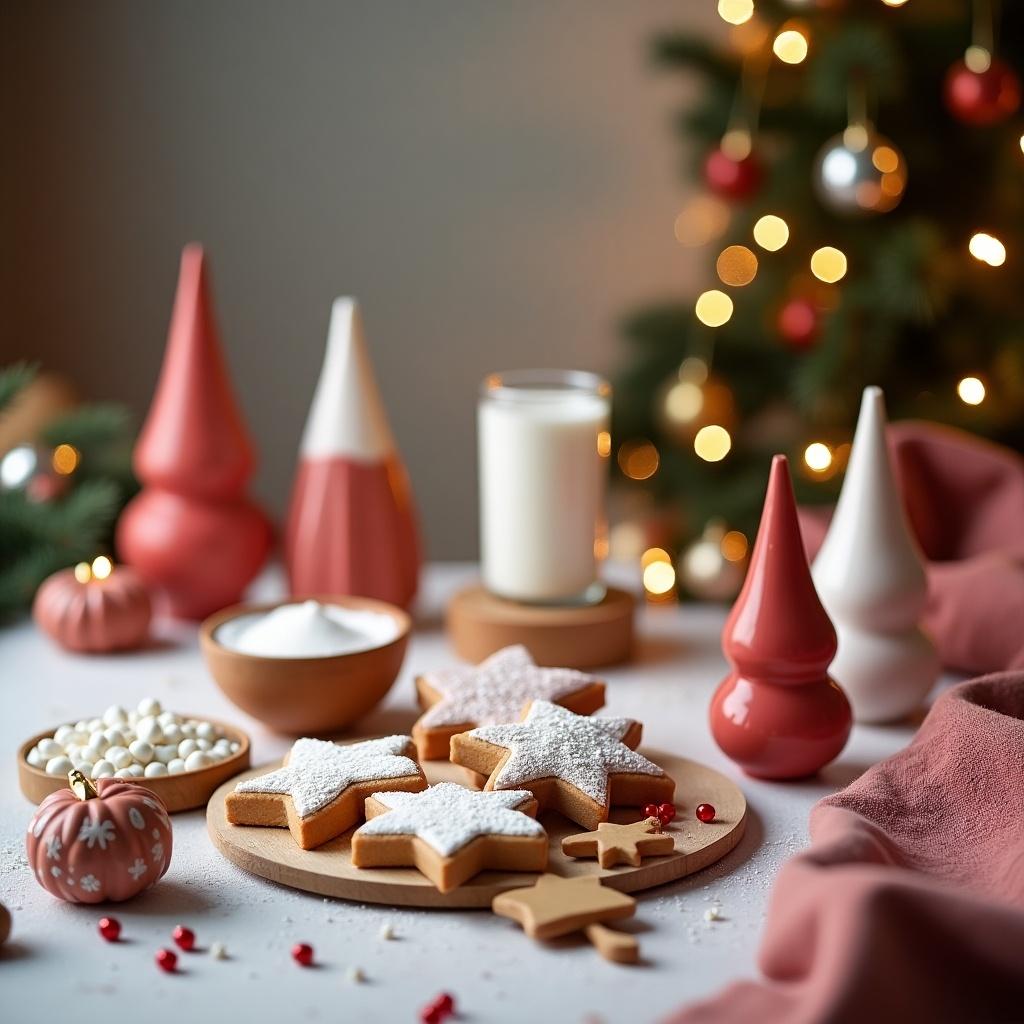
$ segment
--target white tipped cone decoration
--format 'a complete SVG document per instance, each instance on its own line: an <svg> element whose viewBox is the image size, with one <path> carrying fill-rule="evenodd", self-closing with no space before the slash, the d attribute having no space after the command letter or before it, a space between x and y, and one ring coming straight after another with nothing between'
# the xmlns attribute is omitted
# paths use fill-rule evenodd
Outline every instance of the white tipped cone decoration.
<svg viewBox="0 0 1024 1024"><path fill-rule="evenodd" d="M908 523L895 480L886 439L886 416L883 392L877 387L867 387L864 394L844 483L827 536L811 568L817 591L838 632L838 651L829 672L848 694L857 721L882 722L898 720L916 709L933 685L941 669L934 647L918 626L927 596L927 583L922 558Z"/></svg>
<svg viewBox="0 0 1024 1024"><path fill-rule="evenodd" d="M285 539L285 552L291 592L295 595L336 594L371 597L408 607L416 593L419 569L419 548L410 485L391 433L368 354L358 305L352 298L338 298L333 305L325 356L300 448L300 460L292 494Z"/></svg>

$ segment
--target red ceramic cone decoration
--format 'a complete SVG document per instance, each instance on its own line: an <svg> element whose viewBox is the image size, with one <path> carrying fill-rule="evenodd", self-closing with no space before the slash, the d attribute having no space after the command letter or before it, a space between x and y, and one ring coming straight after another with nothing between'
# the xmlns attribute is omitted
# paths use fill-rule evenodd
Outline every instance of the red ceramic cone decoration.
<svg viewBox="0 0 1024 1024"><path fill-rule="evenodd" d="M229 384L208 289L203 248L191 244L183 250L177 290L162 370L153 402L134 451L134 470L145 487L124 511L118 523L117 545L122 560L132 565L147 584L165 596L172 615L196 620L237 601L267 559L272 534L265 515L246 497L244 489L255 465L252 448Z"/></svg>
<svg viewBox="0 0 1024 1024"><path fill-rule="evenodd" d="M292 495L284 545L291 590L293 595L340 594L375 598L408 607L417 590L420 559L417 529L408 477L393 441L366 348L358 305L350 298L338 298L333 305L325 358L301 445L300 462Z"/></svg>
<svg viewBox="0 0 1024 1024"><path fill-rule="evenodd" d="M711 730L721 749L750 775L770 780L808 776L835 758L845 745L853 721L846 695L826 673L837 649L836 633L815 592L803 546L786 458L778 454L773 460L760 527L743 588L723 629L723 650L733 668L714 694L710 711Z"/></svg>

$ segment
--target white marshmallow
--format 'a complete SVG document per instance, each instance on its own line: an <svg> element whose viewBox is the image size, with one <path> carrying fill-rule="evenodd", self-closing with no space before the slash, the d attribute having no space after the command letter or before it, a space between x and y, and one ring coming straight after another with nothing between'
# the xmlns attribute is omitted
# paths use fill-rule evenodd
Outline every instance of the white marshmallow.
<svg viewBox="0 0 1024 1024"><path fill-rule="evenodd" d="M130 777L137 778L143 777L144 773L144 769L142 765L138 764L131 764L124 770L128 772Z"/></svg>
<svg viewBox="0 0 1024 1024"><path fill-rule="evenodd" d="M180 724L180 719L178 715L170 711L161 711L156 717L160 724L165 727L171 724Z"/></svg>
<svg viewBox="0 0 1024 1024"><path fill-rule="evenodd" d="M74 725L66 724L58 727L53 735L53 740L64 747L71 741L75 732Z"/></svg>
<svg viewBox="0 0 1024 1024"><path fill-rule="evenodd" d="M112 727L105 730L104 735L110 747L119 747L128 745L123 730L117 727Z"/></svg>
<svg viewBox="0 0 1024 1024"><path fill-rule="evenodd" d="M180 726L182 735L187 738L195 738L196 734L196 727L194 723L190 722L186 722Z"/></svg>
<svg viewBox="0 0 1024 1024"><path fill-rule="evenodd" d="M74 765L75 768L88 778L91 778L94 767L92 762L84 760L77 760Z"/></svg>
<svg viewBox="0 0 1024 1024"><path fill-rule="evenodd" d="M137 710L139 715L145 717L154 717L160 715L163 710L159 701L153 697L144 697L138 703Z"/></svg>
<svg viewBox="0 0 1024 1024"><path fill-rule="evenodd" d="M105 759L103 759L94 764L91 774L92 779L104 778L113 776L115 771L114 765Z"/></svg>
<svg viewBox="0 0 1024 1024"><path fill-rule="evenodd" d="M40 754L44 759L49 760L58 756L64 753L64 745L51 738L44 738L38 742L37 746Z"/></svg>
<svg viewBox="0 0 1024 1024"><path fill-rule="evenodd" d="M217 738L217 731L215 726L211 722L205 721L197 723L196 730L196 734L197 738L213 741Z"/></svg>
<svg viewBox="0 0 1024 1024"><path fill-rule="evenodd" d="M127 721L130 726L135 726L137 723L140 717L137 711L133 710L129 710L127 714Z"/></svg>
<svg viewBox="0 0 1024 1024"><path fill-rule="evenodd" d="M153 746L149 743L141 739L133 741L129 746L128 750L137 763L144 766L153 760L154 754Z"/></svg>
<svg viewBox="0 0 1024 1024"><path fill-rule="evenodd" d="M33 746L26 755L26 759L29 764L34 767L45 767L46 760L40 752L38 746Z"/></svg>
<svg viewBox="0 0 1024 1024"><path fill-rule="evenodd" d="M88 722L81 720L74 724L74 730L77 732L90 732Z"/></svg>
<svg viewBox="0 0 1024 1024"><path fill-rule="evenodd" d="M178 747L178 755L182 758L186 758L192 753L199 749L198 745L194 739L188 738L182 741Z"/></svg>
<svg viewBox="0 0 1024 1024"><path fill-rule="evenodd" d="M144 773L144 777L155 777L168 775L168 766L160 761L152 761L145 766Z"/></svg>
<svg viewBox="0 0 1024 1024"><path fill-rule="evenodd" d="M163 729L157 720L150 716L141 718L137 723L135 731L138 739L152 744L159 743L163 740L164 736Z"/></svg>
<svg viewBox="0 0 1024 1024"><path fill-rule="evenodd" d="M102 731L104 724L101 718L96 717L91 719L86 723L87 727L87 731L91 734L97 731Z"/></svg>
<svg viewBox="0 0 1024 1024"><path fill-rule="evenodd" d="M241 748L241 744L237 741L230 742L230 750L232 754L238 753Z"/></svg>
<svg viewBox="0 0 1024 1024"><path fill-rule="evenodd" d="M169 723L162 726L164 743L172 743L177 744L184 738L180 726L176 723Z"/></svg>
<svg viewBox="0 0 1024 1024"><path fill-rule="evenodd" d="M62 754L51 758L46 762L45 770L47 774L59 776L65 775L75 767L72 762L66 755Z"/></svg>
<svg viewBox="0 0 1024 1024"><path fill-rule="evenodd" d="M185 761L185 768L189 771L196 770L207 767L213 764L214 760L204 751L200 750L196 750L189 754Z"/></svg>
<svg viewBox="0 0 1024 1024"><path fill-rule="evenodd" d="M222 942L214 941L210 947L210 956L215 959L220 960L224 960L228 958L228 953L226 945Z"/></svg>
<svg viewBox="0 0 1024 1024"><path fill-rule="evenodd" d="M213 745L210 740L202 738L197 738L195 741L199 750L210 752Z"/></svg>
<svg viewBox="0 0 1024 1024"><path fill-rule="evenodd" d="M132 773L128 768L124 768L118 770L114 772L114 777L119 778L126 779L134 777Z"/></svg>
<svg viewBox="0 0 1024 1024"><path fill-rule="evenodd" d="M95 746L103 745L103 749L106 749L110 744L106 737L105 733L102 729L91 731L88 740L88 744Z"/></svg>
<svg viewBox="0 0 1024 1024"><path fill-rule="evenodd" d="M127 722L127 715L124 708L118 705L112 705L106 709L102 717L104 723L108 726L116 726Z"/></svg>
<svg viewBox="0 0 1024 1024"><path fill-rule="evenodd" d="M185 771L185 760L179 757L174 759L167 764L168 774L178 774Z"/></svg>
<svg viewBox="0 0 1024 1024"><path fill-rule="evenodd" d="M123 769L128 767L133 761L132 755L126 747L122 746L113 746L106 751L106 759L117 769Z"/></svg>
<svg viewBox="0 0 1024 1024"><path fill-rule="evenodd" d="M178 757L178 753L177 744L167 744L165 745L157 745L155 748L155 755L157 760L162 763L167 764L172 760Z"/></svg>

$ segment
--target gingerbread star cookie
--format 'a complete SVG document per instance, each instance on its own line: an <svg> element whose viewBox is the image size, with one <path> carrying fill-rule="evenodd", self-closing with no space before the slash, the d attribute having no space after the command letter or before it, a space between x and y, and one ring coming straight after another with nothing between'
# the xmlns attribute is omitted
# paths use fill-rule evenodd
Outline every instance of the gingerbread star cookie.
<svg viewBox="0 0 1024 1024"><path fill-rule="evenodd" d="M548 840L544 828L535 819L537 804L529 791L477 792L452 783L441 783L419 793L380 792L366 800L366 823L353 834L351 852L353 865L360 868L383 867L415 867L442 892L449 892L483 870L542 871L547 866Z"/></svg>
<svg viewBox="0 0 1024 1024"><path fill-rule="evenodd" d="M674 837L661 833L662 825L658 818L650 817L641 821L629 824L601 822L595 831L564 837L560 846L563 853L574 858L585 858L596 857L601 867L607 869L619 864L640 866L642 857L666 855L674 852Z"/></svg>
<svg viewBox="0 0 1024 1024"><path fill-rule="evenodd" d="M591 714L604 704L604 683L595 677L567 668L545 668L536 665L528 650L521 644L499 650L478 665L444 669L420 675L416 680L419 701L424 712L413 728L412 733L421 759L448 759L450 737L473 727L518 721L529 702L536 699L549 700L580 714Z"/></svg>
<svg viewBox="0 0 1024 1024"><path fill-rule="evenodd" d="M309 738L298 739L291 748L282 767L260 776L240 782L226 800L227 820L233 824L242 825L287 827L301 849L312 849L343 833L361 820L364 801L369 794L385 789L412 792L423 790L428 786L421 768L414 759L415 749L409 736L397 735L345 745Z"/></svg>
<svg viewBox="0 0 1024 1024"><path fill-rule="evenodd" d="M595 718L580 716L547 701L533 701L520 723L480 727L451 737L451 761L487 777L485 790L529 789L542 809L553 808L587 829L594 829L607 818L611 804L641 805L653 801L671 801L675 785L661 768L635 751L643 732L640 723L626 718Z"/></svg>

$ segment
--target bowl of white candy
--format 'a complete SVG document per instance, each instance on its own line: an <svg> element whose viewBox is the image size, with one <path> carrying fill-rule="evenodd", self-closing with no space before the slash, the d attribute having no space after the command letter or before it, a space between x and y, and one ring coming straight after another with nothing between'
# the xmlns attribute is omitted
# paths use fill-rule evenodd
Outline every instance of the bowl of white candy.
<svg viewBox="0 0 1024 1024"><path fill-rule="evenodd" d="M131 711L116 705L108 708L102 715L66 723L30 738L18 751L19 784L24 795L37 804L51 793L67 787L67 773L75 768L93 780L114 777L134 781L158 795L171 812L204 806L215 789L225 780L250 767L250 744L248 736L238 729L219 722L164 710L158 700L147 696Z"/></svg>

